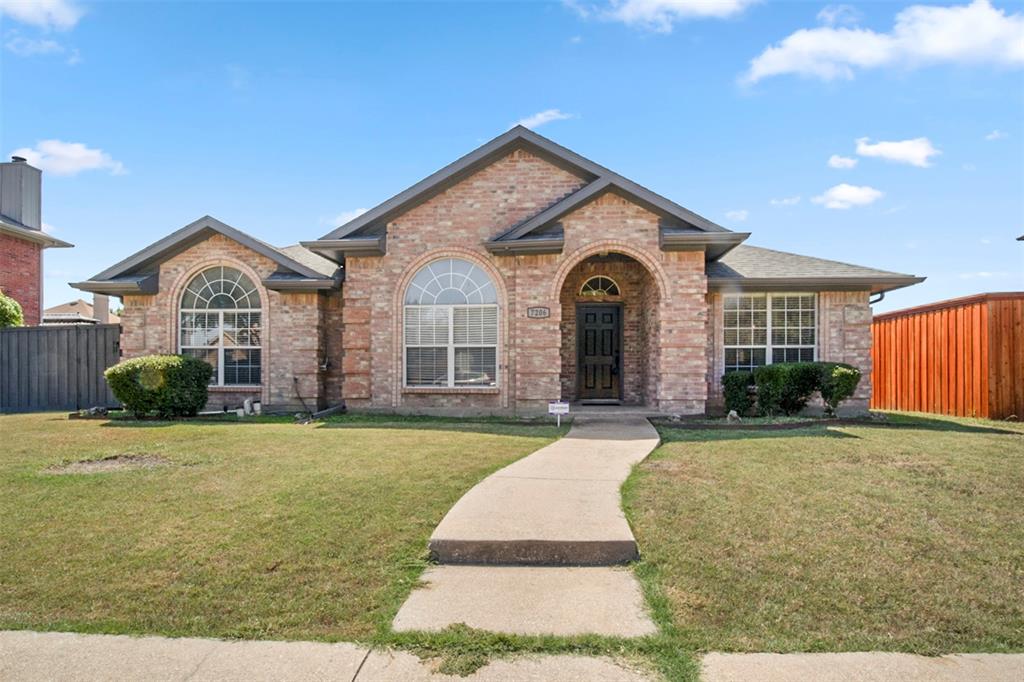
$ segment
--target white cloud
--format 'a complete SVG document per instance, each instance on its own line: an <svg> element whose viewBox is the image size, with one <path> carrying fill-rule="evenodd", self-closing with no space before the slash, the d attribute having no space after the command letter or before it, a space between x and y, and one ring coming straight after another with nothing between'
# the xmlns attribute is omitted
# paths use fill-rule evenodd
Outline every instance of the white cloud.
<svg viewBox="0 0 1024 682"><path fill-rule="evenodd" d="M51 234L57 233L59 230L52 225L44 221L41 226L44 233Z"/></svg>
<svg viewBox="0 0 1024 682"><path fill-rule="evenodd" d="M582 43L583 39L582 36L576 35L571 37L570 36L569 42L572 44L578 44Z"/></svg>
<svg viewBox="0 0 1024 682"><path fill-rule="evenodd" d="M874 202L883 196L883 192L868 186L858 186L842 183L827 190L822 194L811 199L812 203L821 204L830 209L848 209L855 206L864 206Z"/></svg>
<svg viewBox="0 0 1024 682"><path fill-rule="evenodd" d="M72 28L84 14L84 10L71 0L0 0L0 15L8 16L13 20L47 30L53 29L64 30Z"/></svg>
<svg viewBox="0 0 1024 682"><path fill-rule="evenodd" d="M745 209L739 209L737 210L731 210L726 212L725 215L728 219L735 221L740 222L746 221L749 216L749 211Z"/></svg>
<svg viewBox="0 0 1024 682"><path fill-rule="evenodd" d="M986 135L984 139L988 141L994 141L1008 137L1008 134L1003 131L996 129Z"/></svg>
<svg viewBox="0 0 1024 682"><path fill-rule="evenodd" d="M919 167L929 167L931 163L931 157L941 154L926 137L922 137L900 141L880 141L876 143L871 143L868 137L856 139L856 153L861 156L881 158L890 161L907 164Z"/></svg>
<svg viewBox="0 0 1024 682"><path fill-rule="evenodd" d="M975 0L967 5L947 7L920 5L911 6L897 13L891 33L879 33L869 29L827 26L798 30L765 50L750 62L750 68L740 81L748 84L776 75L793 74L829 80L854 77L855 70L893 66L911 68L944 63L969 64L990 64L1018 68L1024 65L1024 13L1009 14L994 8L988 0Z"/></svg>
<svg viewBox="0 0 1024 682"><path fill-rule="evenodd" d="M798 196L787 197L779 199L774 198L770 200L770 204L774 206L792 206L796 205L801 201L801 197L797 195Z"/></svg>
<svg viewBox="0 0 1024 682"><path fill-rule="evenodd" d="M63 53L65 49L61 44L56 41L49 39L38 39L28 38L18 35L13 35L6 40L4 47L10 52L21 57L28 57L40 55L57 54Z"/></svg>
<svg viewBox="0 0 1024 682"><path fill-rule="evenodd" d="M74 175L80 172L90 170L109 170L112 175L121 175L127 172L121 162L115 160L107 153L99 149L92 149L81 143L73 143L56 140L42 140L33 148L21 148L13 151L12 155L24 157L30 164L46 172L56 175Z"/></svg>
<svg viewBox="0 0 1024 682"><path fill-rule="evenodd" d="M557 109L549 109L534 114L519 120L513 125L521 125L527 128L533 129L554 121L572 119L577 115L565 113Z"/></svg>
<svg viewBox="0 0 1024 682"><path fill-rule="evenodd" d="M844 4L837 5L829 5L820 10L817 16L818 21L823 24L828 26L845 25L854 25L858 23L861 18L860 12L850 5Z"/></svg>
<svg viewBox="0 0 1024 682"><path fill-rule="evenodd" d="M839 169L849 169L855 167L859 161L854 158L837 155L832 155L828 160L827 165L832 168Z"/></svg>
<svg viewBox="0 0 1024 682"><path fill-rule="evenodd" d="M331 222L334 225L341 226L347 223L365 213L370 209L367 208L358 208L342 212L333 218Z"/></svg>
<svg viewBox="0 0 1024 682"><path fill-rule="evenodd" d="M564 4L585 19L593 17L610 21L617 21L630 26L662 33L670 33L675 23L691 19L726 18L742 13L746 8L760 0L612 0L607 4L597 5L576 0L562 0Z"/></svg>

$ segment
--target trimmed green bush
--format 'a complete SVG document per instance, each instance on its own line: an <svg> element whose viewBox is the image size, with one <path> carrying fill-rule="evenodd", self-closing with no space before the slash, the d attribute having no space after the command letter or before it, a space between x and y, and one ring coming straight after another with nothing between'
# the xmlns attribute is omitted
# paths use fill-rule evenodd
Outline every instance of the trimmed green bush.
<svg viewBox="0 0 1024 682"><path fill-rule="evenodd" d="M206 405L208 397L208 385L213 373L212 365L191 356L175 355L152 355L127 360L107 369L105 377L113 393L126 409L138 419L154 413L161 418L171 418L193 416Z"/></svg>
<svg viewBox="0 0 1024 682"><path fill-rule="evenodd" d="M826 415L835 416L841 403L851 397L854 393L862 376L860 370L848 365L836 363L822 363L822 367L819 382L819 387L825 406Z"/></svg>
<svg viewBox="0 0 1024 682"><path fill-rule="evenodd" d="M782 368L785 376L780 403L781 410L787 415L797 414L804 409L819 385L821 371L817 363L809 362L799 362L774 365Z"/></svg>
<svg viewBox="0 0 1024 682"><path fill-rule="evenodd" d="M784 364L774 364L756 368L753 373L755 384L757 388L757 401L758 413L762 416L773 416L779 414L782 410L782 400L788 378L788 372Z"/></svg>
<svg viewBox="0 0 1024 682"><path fill-rule="evenodd" d="M19 327L24 325L23 311L19 303L14 299L0 291L0 328Z"/></svg>
<svg viewBox="0 0 1024 682"><path fill-rule="evenodd" d="M732 371L722 376L722 382L726 411L735 410L738 415L743 416L747 414L754 405L754 401L750 393L750 389L754 384L753 374L748 371Z"/></svg>

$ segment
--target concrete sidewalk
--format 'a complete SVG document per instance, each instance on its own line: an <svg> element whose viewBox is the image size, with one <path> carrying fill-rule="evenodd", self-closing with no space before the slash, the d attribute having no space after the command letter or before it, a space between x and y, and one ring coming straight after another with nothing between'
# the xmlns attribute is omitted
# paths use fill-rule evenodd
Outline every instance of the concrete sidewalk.
<svg viewBox="0 0 1024 682"><path fill-rule="evenodd" d="M569 656L526 656L505 660L495 660L466 678L433 673L431 665L408 653L372 650L350 643L235 641L190 638L138 637L9 631L0 633L0 680L15 682L66 680L90 682L130 682L136 680L151 682L217 681L222 682L299 681L382 682L386 681L439 682L523 682L592 680L596 682L650 682L657 678L604 658Z"/></svg>
<svg viewBox="0 0 1024 682"><path fill-rule="evenodd" d="M801 682L807 680L818 682L1021 682L1024 678L1024 654L960 654L931 657L909 654L885 652L852 652L848 653L782 654L761 653L741 654L710 653L703 657L701 677L705 682Z"/></svg>
<svg viewBox="0 0 1024 682"><path fill-rule="evenodd" d="M567 436L502 469L480 482L456 503L433 532L429 546L434 557L442 564L460 563L506 565L607 565L627 562L638 558L637 546L620 505L620 488L635 464L643 460L660 442L656 431L644 417L607 417L603 418L578 418Z"/></svg>

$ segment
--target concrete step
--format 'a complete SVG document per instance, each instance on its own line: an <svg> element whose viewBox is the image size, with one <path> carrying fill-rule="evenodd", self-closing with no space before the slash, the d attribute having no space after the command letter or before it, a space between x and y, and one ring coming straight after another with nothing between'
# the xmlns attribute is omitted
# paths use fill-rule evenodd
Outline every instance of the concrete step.
<svg viewBox="0 0 1024 682"><path fill-rule="evenodd" d="M439 631L460 623L476 629L510 634L571 636L589 634L623 637L635 637L655 634L656 628L648 614L639 585L629 569L608 567L436 566L427 570L422 577L423 586L413 591L394 619L393 626L396 631Z"/></svg>

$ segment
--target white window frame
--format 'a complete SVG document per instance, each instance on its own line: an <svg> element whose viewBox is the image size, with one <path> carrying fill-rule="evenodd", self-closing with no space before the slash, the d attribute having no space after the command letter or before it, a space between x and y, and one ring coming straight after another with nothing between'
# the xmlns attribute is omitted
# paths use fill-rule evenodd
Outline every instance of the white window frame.
<svg viewBox="0 0 1024 682"><path fill-rule="evenodd" d="M722 318L723 338L722 349L723 373L728 371L728 365L725 361L726 349L765 349L765 365L775 364L773 360L773 350L777 348L809 348L807 344L773 344L772 324L773 298L783 298L789 296L813 296L813 307L815 339L812 348L812 361L817 361L820 342L819 309L819 298L817 292L804 292L751 292L723 294ZM760 297L766 299L766 312L767 320L765 345L743 344L726 344L724 339L725 325L725 300L729 297Z"/></svg>
<svg viewBox="0 0 1024 682"><path fill-rule="evenodd" d="M244 313L255 313L260 314L260 338L262 342L263 316L263 310L250 308L240 309L190 309L180 308L179 312L178 325L178 345L179 353L187 349L196 350L217 350L217 382L210 386L248 388L262 386L264 374L263 349L262 345L237 345L225 346L224 341L224 314ZM226 384L224 380L224 372L225 366L224 357L225 351L234 349L251 350L260 350L260 383ZM181 344L181 340L183 325L183 317L187 314L217 314L217 346L193 346Z"/></svg>
<svg viewBox="0 0 1024 682"><path fill-rule="evenodd" d="M456 389L470 391L477 389L493 389L499 387L500 379L500 362L498 346L500 338L501 318L499 306L493 303L479 304L470 304L419 305L406 304L403 310L402 356L403 378L403 387L411 389L428 389L435 388ZM455 348L493 348L495 353L494 382L485 386L475 386L455 383ZM408 379L408 348L439 348L447 347L447 380L445 385L410 385ZM454 343L454 310L466 308L494 309L495 313L495 340L494 344L476 343ZM408 323L408 312L411 309L445 310L448 324L447 344L434 343L407 343L405 330Z"/></svg>

